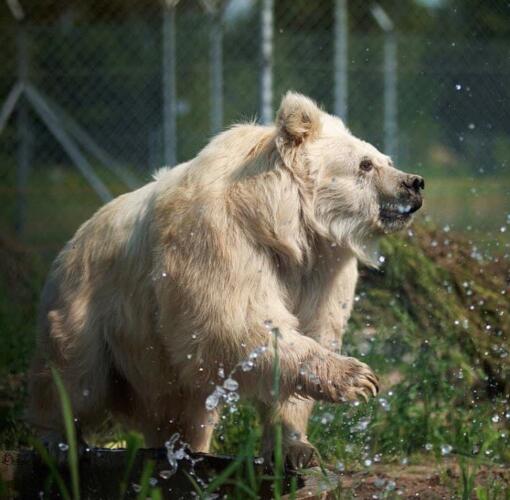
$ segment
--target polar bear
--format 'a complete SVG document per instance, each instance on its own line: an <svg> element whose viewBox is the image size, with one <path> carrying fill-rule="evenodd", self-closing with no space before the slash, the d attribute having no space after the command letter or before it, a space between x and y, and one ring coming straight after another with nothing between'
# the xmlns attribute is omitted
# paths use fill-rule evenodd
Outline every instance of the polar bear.
<svg viewBox="0 0 510 500"><path fill-rule="evenodd" d="M62 422L57 394L52 383L50 365L59 371L70 396L75 416L84 430L98 424L108 412L144 434L147 446L161 446L175 431L195 451L207 452L219 407L205 401L228 373L242 396L252 398L268 416L264 442L265 454L271 454L271 423L276 417L282 422L284 453L294 466L304 466L314 454L305 433L314 400L338 403L377 394L378 380L366 363L338 354L343 331L352 307L359 261L374 266L377 240L383 235L406 227L422 203L423 178L396 170L390 158L351 134L339 118L327 114L306 96L290 92L283 97L274 126L241 123L218 135L192 161L158 171L152 182L105 205L81 226L54 261L42 294L37 349L30 373L28 418L41 436L51 442L62 438ZM277 353L280 373L277 401L273 388L273 370Z"/></svg>

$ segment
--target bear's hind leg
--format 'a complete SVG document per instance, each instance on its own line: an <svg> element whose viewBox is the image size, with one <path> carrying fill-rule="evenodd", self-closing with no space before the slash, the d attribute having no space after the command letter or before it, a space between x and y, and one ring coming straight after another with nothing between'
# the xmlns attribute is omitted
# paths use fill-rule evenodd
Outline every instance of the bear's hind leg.
<svg viewBox="0 0 510 500"><path fill-rule="evenodd" d="M58 311L51 311L48 315L50 325L48 337L38 347L38 352L31 367L29 379L29 402L27 418L38 436L53 442L65 434L61 400L54 381L51 366L54 366L60 376L70 401L74 420L85 430L99 423L106 415L111 387L111 359L104 344L93 331L82 330L77 334L71 335Z"/></svg>
<svg viewBox="0 0 510 500"><path fill-rule="evenodd" d="M207 411L205 407L205 396L200 398L187 394L171 397L165 405L167 409L163 416L149 415L138 416L139 426L144 436L146 447L161 447L177 433L179 434L179 443L177 447L183 445L188 447L194 452L208 452L214 428L219 418L217 411Z"/></svg>

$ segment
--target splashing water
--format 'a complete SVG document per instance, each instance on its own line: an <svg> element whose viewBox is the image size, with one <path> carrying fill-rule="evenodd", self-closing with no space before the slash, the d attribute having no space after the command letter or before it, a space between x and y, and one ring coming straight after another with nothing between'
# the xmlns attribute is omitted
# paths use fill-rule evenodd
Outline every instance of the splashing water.
<svg viewBox="0 0 510 500"><path fill-rule="evenodd" d="M180 433L174 433L169 440L165 442L165 447L167 451L167 459L170 466L170 475L172 475L177 471L178 467L178 462L185 458L190 458L186 451L186 444L181 441L181 448L176 448L178 443L180 440Z"/></svg>
<svg viewBox="0 0 510 500"><path fill-rule="evenodd" d="M441 445L441 454L444 456L449 455L453 449L453 447L449 444L445 444Z"/></svg>
<svg viewBox="0 0 510 500"><path fill-rule="evenodd" d="M239 368L243 372L251 371L255 367L257 359L267 351L268 347L264 345L257 347L250 352L247 358L238 363L226 378L224 368L219 368L218 373L218 378L225 378L222 387L217 385L212 393L205 399L205 406L208 411L215 410L220 404L224 402L230 406L231 411L236 411L235 404L239 401L240 397L238 393L239 385L238 381L233 377ZM263 325L271 331L275 331L271 320L266 320Z"/></svg>

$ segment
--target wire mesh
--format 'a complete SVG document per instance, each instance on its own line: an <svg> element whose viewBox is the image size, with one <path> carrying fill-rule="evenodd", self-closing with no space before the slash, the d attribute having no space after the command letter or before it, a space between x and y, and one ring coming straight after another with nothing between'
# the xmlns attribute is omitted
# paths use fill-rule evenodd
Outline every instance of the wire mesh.
<svg viewBox="0 0 510 500"><path fill-rule="evenodd" d="M26 19L17 22L8 6L17 2L11 0L0 12L0 42L1 50L0 101L4 100L19 79L35 88L57 117L57 121L92 170L114 196L147 180L154 169L165 163L166 117L169 108L165 104L165 58L174 57L174 116L177 137L172 151L178 163L194 156L220 126L260 117L261 10L265 2L252 0L182 1L175 8L175 54L165 52L164 11L173 7L167 3L132 0L128 2L46 2L44 8L34 2L21 2ZM338 82L338 8L346 8L346 120L352 131L383 149L389 147L404 168L439 175L504 176L510 155L510 59L508 55L510 9L505 2L452 1L379 2L394 28L388 31L373 15L373 4L341 0L303 1L275 0L271 66L273 74L273 114L282 94L291 88L309 95L333 113ZM0 134L0 169L3 213L0 222L7 233L17 231L28 244L52 253L102 201L77 168L75 160L48 127L29 99L23 94ZM211 49L220 29L221 52ZM388 50L391 40L394 44L394 53Z"/></svg>

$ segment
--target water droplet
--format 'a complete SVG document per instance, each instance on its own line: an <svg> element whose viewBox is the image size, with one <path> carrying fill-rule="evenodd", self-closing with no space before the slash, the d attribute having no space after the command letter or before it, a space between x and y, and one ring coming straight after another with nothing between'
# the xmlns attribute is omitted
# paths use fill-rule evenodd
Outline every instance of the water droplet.
<svg viewBox="0 0 510 500"><path fill-rule="evenodd" d="M163 479L166 480L170 478L175 472L176 471L166 470L162 470L159 472L159 476Z"/></svg>
<svg viewBox="0 0 510 500"><path fill-rule="evenodd" d="M150 486L155 487L157 485L158 481L156 478L152 477L151 477L149 481Z"/></svg>
<svg viewBox="0 0 510 500"><path fill-rule="evenodd" d="M240 397L238 393L236 392L231 392L226 396L226 400L228 404L232 405L239 401Z"/></svg>
<svg viewBox="0 0 510 500"><path fill-rule="evenodd" d="M500 419L499 415L493 415L491 419L493 423L497 423L501 420Z"/></svg>
<svg viewBox="0 0 510 500"><path fill-rule="evenodd" d="M189 361L192 357L192 354L187 354L187 356L186 356Z"/></svg>
<svg viewBox="0 0 510 500"><path fill-rule="evenodd" d="M391 491L395 490L396 489L396 485L395 481L391 480L387 482L386 489L386 490Z"/></svg>
<svg viewBox="0 0 510 500"><path fill-rule="evenodd" d="M253 350L252 354L254 354L258 356L265 353L267 350L267 346L259 346Z"/></svg>
<svg viewBox="0 0 510 500"><path fill-rule="evenodd" d="M455 87L456 90L459 91L462 89L462 85L460 84L456 84Z"/></svg>
<svg viewBox="0 0 510 500"><path fill-rule="evenodd" d="M444 456L450 454L453 448L451 445L447 444L443 444L442 446L441 444L441 454Z"/></svg>
<svg viewBox="0 0 510 500"><path fill-rule="evenodd" d="M369 458L368 458L364 460L363 463L365 466L366 467L370 467L372 464L372 460Z"/></svg>
<svg viewBox="0 0 510 500"><path fill-rule="evenodd" d="M241 368L243 372L251 371L252 370L254 366L254 362L250 360L246 360L241 363Z"/></svg>
<svg viewBox="0 0 510 500"><path fill-rule="evenodd" d="M335 467L337 471L341 472L345 471L345 465L341 462L337 462Z"/></svg>
<svg viewBox="0 0 510 500"><path fill-rule="evenodd" d="M208 396L205 402L205 406L208 411L215 409L218 405L220 401L220 393L219 395L216 391L214 392Z"/></svg>
<svg viewBox="0 0 510 500"><path fill-rule="evenodd" d="M255 464L260 465L264 463L264 458L262 457L256 457L254 460L254 462Z"/></svg>
<svg viewBox="0 0 510 500"><path fill-rule="evenodd" d="M386 483L386 480L383 478L379 478L379 477L374 480L374 486L378 488L382 488Z"/></svg>
<svg viewBox="0 0 510 500"><path fill-rule="evenodd" d="M69 449L69 445L66 443L62 443L64 442L60 443L59 442L58 446L61 451L67 451Z"/></svg>
<svg viewBox="0 0 510 500"><path fill-rule="evenodd" d="M386 398L381 397L378 399L379 403L383 409L383 410L388 411L391 409L391 405L390 404Z"/></svg>
<svg viewBox="0 0 510 500"><path fill-rule="evenodd" d="M271 330L273 328L273 324L272 320L268 319L267 320L263 320L265 321L263 322L266 329Z"/></svg>
<svg viewBox="0 0 510 500"><path fill-rule="evenodd" d="M84 389L82 393L84 397L88 397L90 394L90 390L88 389Z"/></svg>
<svg viewBox="0 0 510 500"><path fill-rule="evenodd" d="M383 264L385 261L386 260L384 256L382 256L382 255L378 257L378 262L381 264Z"/></svg>
<svg viewBox="0 0 510 500"><path fill-rule="evenodd" d="M370 422L370 419L368 418L363 418L354 426L352 427L352 431L355 432L362 432L366 430L367 429Z"/></svg>
<svg viewBox="0 0 510 500"><path fill-rule="evenodd" d="M239 387L239 386L238 382L234 379L230 377L224 381L223 386L226 390L231 391L236 391Z"/></svg>
<svg viewBox="0 0 510 500"><path fill-rule="evenodd" d="M138 493L140 492L142 488L140 487L142 486L136 483L132 483L132 487L135 492Z"/></svg>
<svg viewBox="0 0 510 500"><path fill-rule="evenodd" d="M322 423L320 424L326 425L332 422L334 418L334 417L331 413L325 412L326 413L322 414L320 422Z"/></svg>

